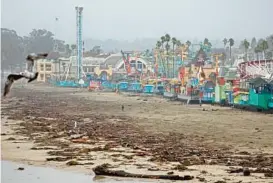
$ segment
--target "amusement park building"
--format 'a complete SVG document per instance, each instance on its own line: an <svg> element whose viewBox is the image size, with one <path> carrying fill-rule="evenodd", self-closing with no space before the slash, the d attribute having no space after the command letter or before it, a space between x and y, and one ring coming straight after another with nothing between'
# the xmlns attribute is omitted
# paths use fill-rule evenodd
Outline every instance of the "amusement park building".
<svg viewBox="0 0 273 183"><path fill-rule="evenodd" d="M104 65L112 66L114 72L117 73L126 73L124 62L121 54L119 53L115 54L113 54L106 58L103 64ZM143 72L152 71L151 64L147 59L141 57L135 58L137 57L131 57L130 60L130 64L132 68L135 68Z"/></svg>
<svg viewBox="0 0 273 183"><path fill-rule="evenodd" d="M68 74L70 78L75 78L77 73L77 61L76 56L72 56L67 58L50 59L41 59L37 61L35 66L36 70L40 73L37 80L44 82L49 78L53 76L63 76ZM83 57L82 64L82 68L85 74L95 74L100 75L104 71L111 75L114 73L126 74L124 62L121 54L112 54L106 58L100 57ZM138 58L132 57L130 60L132 68L136 68L144 73L148 71L152 71L151 63L147 60L143 58Z"/></svg>
<svg viewBox="0 0 273 183"><path fill-rule="evenodd" d="M72 56L68 58L63 58L63 57L53 60L45 59L41 59L36 62L36 71L40 73L38 77L37 81L41 81L45 82L46 80L52 76L58 76L65 75L68 73L71 78L75 77L77 72L77 63L76 56ZM88 57L84 57L82 63L82 68L85 73L90 73L94 72L95 68L99 66L106 59L104 58Z"/></svg>
<svg viewBox="0 0 273 183"><path fill-rule="evenodd" d="M106 58L104 62L99 66L96 68L95 69L95 74L98 76L102 76L103 73L107 73L107 76L110 77L115 75L116 76L122 74L122 75L127 73L126 72L124 61L122 55L118 53L119 54L113 54ZM145 74L149 71L149 72L153 72L152 65L147 59L140 57L130 57L129 61L132 69L131 68L131 73L134 73L136 70L140 71Z"/></svg>

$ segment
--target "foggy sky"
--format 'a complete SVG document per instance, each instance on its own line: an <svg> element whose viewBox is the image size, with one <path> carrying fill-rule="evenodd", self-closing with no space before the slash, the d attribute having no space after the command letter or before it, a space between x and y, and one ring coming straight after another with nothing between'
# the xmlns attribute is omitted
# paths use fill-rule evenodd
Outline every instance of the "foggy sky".
<svg viewBox="0 0 273 183"><path fill-rule="evenodd" d="M137 38L156 38L166 33L179 38L197 38L202 39L207 36L210 39L221 39L225 37L241 38L264 37L273 33L273 0L43 0L2 0L2 5L1 10L2 14L1 19L1 27L15 29L19 35L26 35L34 28L44 28L56 33L57 37L71 43L75 42L76 30L75 31L76 22L75 6L83 6L83 35L84 39L88 38L99 39L133 40ZM55 17L59 18L58 22L55 21Z"/></svg>

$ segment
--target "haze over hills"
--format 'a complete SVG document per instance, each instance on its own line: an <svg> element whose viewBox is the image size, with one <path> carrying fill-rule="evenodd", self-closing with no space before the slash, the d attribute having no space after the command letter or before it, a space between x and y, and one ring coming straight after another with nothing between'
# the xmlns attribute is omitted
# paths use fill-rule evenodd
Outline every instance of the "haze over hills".
<svg viewBox="0 0 273 183"><path fill-rule="evenodd" d="M102 50L106 51L104 52L109 52L114 51L114 52L122 50L129 50L142 51L147 49L151 49L150 50L154 48L156 43L159 39L153 38L139 38L132 41L121 40L109 39L105 40L93 39L88 39L84 40L85 44L85 50L89 50L93 48L95 46L101 46ZM222 40L218 39L220 40L210 40L214 48L222 48L223 44ZM183 42L181 43L188 41L186 40L190 40L193 44L197 44L204 40L192 39L179 39ZM235 41L235 46L237 46L236 42Z"/></svg>

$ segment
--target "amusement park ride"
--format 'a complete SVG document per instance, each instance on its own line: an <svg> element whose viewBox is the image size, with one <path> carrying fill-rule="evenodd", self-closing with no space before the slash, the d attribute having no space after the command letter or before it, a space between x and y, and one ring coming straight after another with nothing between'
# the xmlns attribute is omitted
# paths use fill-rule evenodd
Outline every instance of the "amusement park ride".
<svg viewBox="0 0 273 183"><path fill-rule="evenodd" d="M140 79L141 73L142 75L142 70L140 71L137 67L137 65L133 72L131 65L131 61L134 60L136 63L139 57L139 55L140 54L136 53L135 58L133 58L130 56L134 53L131 51L122 51L121 49L122 58L124 63L127 76L132 77L134 77Z"/></svg>
<svg viewBox="0 0 273 183"><path fill-rule="evenodd" d="M259 77L261 77L269 81L270 83L273 79L273 61L271 60L257 60L255 61L243 62L238 65L238 68L241 78L244 79Z"/></svg>
<svg viewBox="0 0 273 183"><path fill-rule="evenodd" d="M77 87L82 86L88 84L88 83L81 84L85 81L82 80L86 77L85 71L84 73L82 62L84 46L84 43L82 39L82 21L83 7L75 7L76 13L76 59L76 79L75 77L72 81L69 77L72 69L73 63L72 65L74 57L71 57L70 61L66 67L62 78L61 76L60 80L52 81L50 81L57 85L67 87Z"/></svg>

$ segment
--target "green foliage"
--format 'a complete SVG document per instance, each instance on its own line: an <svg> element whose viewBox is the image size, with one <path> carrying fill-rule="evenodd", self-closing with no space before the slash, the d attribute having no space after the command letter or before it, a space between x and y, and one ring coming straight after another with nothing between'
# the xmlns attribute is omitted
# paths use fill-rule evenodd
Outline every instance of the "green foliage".
<svg viewBox="0 0 273 183"><path fill-rule="evenodd" d="M268 48L268 42L266 40L262 39L261 38L258 42L257 47L255 49L255 53L263 52L267 50Z"/></svg>
<svg viewBox="0 0 273 183"><path fill-rule="evenodd" d="M225 48L228 42L227 38L224 38L223 40L224 46Z"/></svg>
<svg viewBox="0 0 273 183"><path fill-rule="evenodd" d="M253 37L251 41L251 48L254 49L255 49L256 45L257 47L257 42L255 37Z"/></svg>
<svg viewBox="0 0 273 183"><path fill-rule="evenodd" d="M250 44L245 38L243 42L243 43L245 50L248 50L250 45Z"/></svg>
<svg viewBox="0 0 273 183"><path fill-rule="evenodd" d="M231 47L234 46L235 41L231 38L230 38L228 42L229 42L229 46Z"/></svg>
<svg viewBox="0 0 273 183"><path fill-rule="evenodd" d="M203 43L205 44L203 45L208 45L209 43L209 42L208 38L205 38Z"/></svg>
<svg viewBox="0 0 273 183"><path fill-rule="evenodd" d="M177 44L177 40L174 36L172 39L172 44L175 45Z"/></svg>
<svg viewBox="0 0 273 183"><path fill-rule="evenodd" d="M1 28L1 51L2 67L5 68L18 64L22 66L26 63L24 61L27 54L31 53L48 52L52 52L54 47L54 44L57 44L58 51L67 53L68 55L71 53L71 49L70 49L68 44L65 45L65 42L61 40L55 40L53 36L55 35L51 32L44 29L34 29L30 32L28 36L21 37L17 35L16 31L4 28Z"/></svg>
<svg viewBox="0 0 273 183"><path fill-rule="evenodd" d="M169 42L171 38L169 34L166 34L165 37L165 41L168 42Z"/></svg>
<svg viewBox="0 0 273 183"><path fill-rule="evenodd" d="M182 46L182 44L180 40L177 40L176 44L178 47Z"/></svg>
<svg viewBox="0 0 273 183"><path fill-rule="evenodd" d="M268 49L268 42L265 40L263 38L261 42L260 42L258 46L260 47L262 51L264 51Z"/></svg>
<svg viewBox="0 0 273 183"><path fill-rule="evenodd" d="M165 36L162 36L161 39L162 47L163 45L166 41L166 40Z"/></svg>
<svg viewBox="0 0 273 183"><path fill-rule="evenodd" d="M3 28L1 28L1 60L2 68L8 68L8 67L19 63L23 60L24 46L23 38L17 35L16 31Z"/></svg>
<svg viewBox="0 0 273 183"><path fill-rule="evenodd" d="M231 52L232 46L234 46L235 41L232 39L234 38L230 38L228 42L229 42L229 46L230 56L230 60L231 58Z"/></svg>
<svg viewBox="0 0 273 183"><path fill-rule="evenodd" d="M75 45L77 44L72 44L71 47L72 50L75 50L77 46Z"/></svg>
<svg viewBox="0 0 273 183"><path fill-rule="evenodd" d="M161 41L157 41L156 46L157 49L161 48L162 44Z"/></svg>
<svg viewBox="0 0 273 183"><path fill-rule="evenodd" d="M33 29L30 33L28 37L29 39L29 43L27 46L29 50L27 51L35 53L44 52L49 52L53 50L54 42L54 37L53 39L54 34L51 32L44 29Z"/></svg>
<svg viewBox="0 0 273 183"><path fill-rule="evenodd" d="M186 46L187 44L189 48L191 46L191 42L188 40L186 43Z"/></svg>

